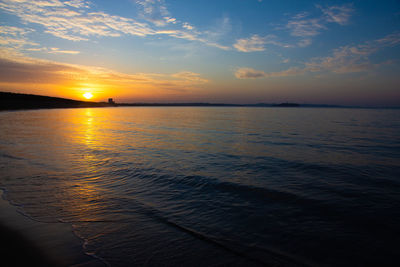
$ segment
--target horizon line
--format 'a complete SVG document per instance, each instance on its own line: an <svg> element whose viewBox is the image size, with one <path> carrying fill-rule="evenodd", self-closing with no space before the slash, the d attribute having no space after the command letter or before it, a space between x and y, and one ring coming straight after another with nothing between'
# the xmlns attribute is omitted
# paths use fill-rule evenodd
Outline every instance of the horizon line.
<svg viewBox="0 0 400 267"><path fill-rule="evenodd" d="M400 105L395 106L363 105L353 105L333 104L313 103L283 102L272 102L268 103L264 102L254 103L253 104L249 103L242 104L236 103L210 102L118 102L110 103L106 101L94 101L80 100L74 99L55 96L51 96L34 94L20 93L5 91L0 91L0 94L18 95L23 96L23 95L28 96L58 99L61 100L74 101L82 103L99 104L103 105L105 104L109 104L109 106L121 107L128 106L207 106L246 107L288 107L319 108L317 107L326 108L357 108L380 109L400 109ZM108 99L114 99L113 97Z"/></svg>

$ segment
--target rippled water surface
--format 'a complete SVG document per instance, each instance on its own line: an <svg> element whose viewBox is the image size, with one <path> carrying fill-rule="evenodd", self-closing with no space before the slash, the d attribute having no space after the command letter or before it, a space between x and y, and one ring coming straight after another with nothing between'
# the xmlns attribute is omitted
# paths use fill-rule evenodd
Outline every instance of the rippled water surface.
<svg viewBox="0 0 400 267"><path fill-rule="evenodd" d="M0 186L6 190L8 198L30 216L41 221L71 223L77 234L86 241L84 252L97 255L112 266L143 265L193 266L322 265L332 266L399 265L398 252L400 241L400 110L348 109L180 107L131 107L125 108L65 109L7 112L0 112Z"/></svg>

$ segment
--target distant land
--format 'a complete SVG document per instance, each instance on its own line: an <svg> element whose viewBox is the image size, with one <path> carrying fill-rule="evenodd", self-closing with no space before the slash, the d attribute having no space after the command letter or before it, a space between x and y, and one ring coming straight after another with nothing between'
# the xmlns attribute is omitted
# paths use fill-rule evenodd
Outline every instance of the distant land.
<svg viewBox="0 0 400 267"><path fill-rule="evenodd" d="M236 104L216 103L117 103L116 106L221 106L221 107L225 106L230 107L228 106L235 107L244 107L248 106L259 107L298 107L301 105L299 104L295 103L291 103L269 104L265 103L251 104Z"/></svg>
<svg viewBox="0 0 400 267"><path fill-rule="evenodd" d="M63 98L28 94L5 92L0 92L0 110L12 110L35 109L69 108L103 107L115 107L138 106L172 106L183 107L188 106L232 107L310 107L339 108L362 108L359 106L348 106L334 105L312 104L284 103L272 104L268 103L246 104L236 104L214 103L116 103L100 102L82 101Z"/></svg>
<svg viewBox="0 0 400 267"><path fill-rule="evenodd" d="M105 102L97 102L81 101L75 100L56 97L43 96L39 95L25 94L5 92L0 92L0 110L9 110L32 109L40 109L63 108L73 108L96 107L105 107L111 106L113 105Z"/></svg>

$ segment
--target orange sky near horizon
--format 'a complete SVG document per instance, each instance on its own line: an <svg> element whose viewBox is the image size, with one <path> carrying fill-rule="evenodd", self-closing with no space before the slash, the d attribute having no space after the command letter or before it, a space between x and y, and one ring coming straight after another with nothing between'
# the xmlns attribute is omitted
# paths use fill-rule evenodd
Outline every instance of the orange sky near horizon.
<svg viewBox="0 0 400 267"><path fill-rule="evenodd" d="M74 64L67 64L45 60L41 60L19 55L12 58L0 58L0 60L3 64L14 65L14 68L3 69L0 75L0 87L5 91L9 91L23 93L33 93L37 94L83 100L88 100L82 95L87 92L94 94L90 101L104 101L110 98L117 98L121 100L151 101L153 99L157 99L162 101L164 96L171 99L177 95L177 91L180 94L191 91L208 82L206 79L201 78L198 74L189 72L183 72L171 74L141 73L130 75L103 68L86 66Z"/></svg>

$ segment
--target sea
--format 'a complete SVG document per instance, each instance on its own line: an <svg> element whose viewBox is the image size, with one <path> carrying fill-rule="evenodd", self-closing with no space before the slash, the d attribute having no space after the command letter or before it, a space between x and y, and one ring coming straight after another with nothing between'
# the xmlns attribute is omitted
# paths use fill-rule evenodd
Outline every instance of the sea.
<svg viewBox="0 0 400 267"><path fill-rule="evenodd" d="M70 224L75 234L84 241L82 251L100 259L109 266L400 266L400 109L245 107L110 107L106 108L91 108L9 111L0 112L0 185L9 201L27 216L37 221Z"/></svg>

